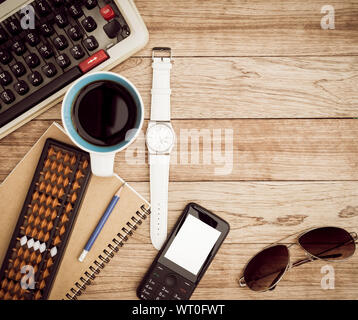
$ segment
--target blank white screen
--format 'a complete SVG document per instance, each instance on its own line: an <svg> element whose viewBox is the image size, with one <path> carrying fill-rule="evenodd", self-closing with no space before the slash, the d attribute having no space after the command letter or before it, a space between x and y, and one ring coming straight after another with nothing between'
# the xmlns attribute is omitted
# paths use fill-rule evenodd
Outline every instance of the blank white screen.
<svg viewBox="0 0 358 320"><path fill-rule="evenodd" d="M166 258L177 264L195 275L199 272L202 266L216 242L221 234L221 232L213 228L192 215L189 214L183 224L164 256Z"/></svg>

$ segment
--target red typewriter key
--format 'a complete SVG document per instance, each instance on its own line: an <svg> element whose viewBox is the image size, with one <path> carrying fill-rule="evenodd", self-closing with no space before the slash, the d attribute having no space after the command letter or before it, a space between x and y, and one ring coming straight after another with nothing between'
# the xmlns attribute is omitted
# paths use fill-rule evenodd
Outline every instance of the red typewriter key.
<svg viewBox="0 0 358 320"><path fill-rule="evenodd" d="M105 6L100 9L100 12L104 19L108 21L114 18L115 17L115 13L112 7L109 4Z"/></svg>
<svg viewBox="0 0 358 320"><path fill-rule="evenodd" d="M83 73L86 73L95 67L109 58L109 57L106 52L102 49L100 50L89 57L83 61L78 65L80 69L81 69Z"/></svg>

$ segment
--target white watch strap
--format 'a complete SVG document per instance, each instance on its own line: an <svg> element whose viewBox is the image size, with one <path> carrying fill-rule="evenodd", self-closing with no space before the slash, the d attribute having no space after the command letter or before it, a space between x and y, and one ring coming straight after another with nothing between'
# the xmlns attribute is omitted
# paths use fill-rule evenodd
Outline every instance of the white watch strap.
<svg viewBox="0 0 358 320"><path fill-rule="evenodd" d="M156 121L170 121L170 97L171 93L170 84L170 71L172 67L171 58L153 57L153 61L152 65L153 71L152 92L151 107L151 120Z"/></svg>
<svg viewBox="0 0 358 320"><path fill-rule="evenodd" d="M170 163L170 154L164 154L158 155L154 154L149 154L150 174L150 192L151 204L150 227L150 234L152 243L155 248L159 250L162 246L166 239L167 235L168 200L169 169Z"/></svg>

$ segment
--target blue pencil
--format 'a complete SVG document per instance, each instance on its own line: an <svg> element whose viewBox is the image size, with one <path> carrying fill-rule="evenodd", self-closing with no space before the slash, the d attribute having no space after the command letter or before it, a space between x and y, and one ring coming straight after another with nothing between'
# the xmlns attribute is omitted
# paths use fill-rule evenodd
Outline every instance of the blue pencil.
<svg viewBox="0 0 358 320"><path fill-rule="evenodd" d="M125 182L116 193L113 197L107 208L101 218L95 229L91 235L85 246L83 251L78 259L81 262L83 262L87 254L90 250L97 238L104 226L110 215L118 202L120 198L120 194L123 188L126 184Z"/></svg>

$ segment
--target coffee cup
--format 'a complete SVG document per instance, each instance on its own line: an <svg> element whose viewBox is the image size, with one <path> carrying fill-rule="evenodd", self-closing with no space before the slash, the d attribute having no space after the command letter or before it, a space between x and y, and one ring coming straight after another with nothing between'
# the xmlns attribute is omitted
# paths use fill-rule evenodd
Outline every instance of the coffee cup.
<svg viewBox="0 0 358 320"><path fill-rule="evenodd" d="M97 176L106 177L113 175L113 171L115 154L129 146L136 139L143 125L144 113L143 101L138 91L132 83L124 77L112 72L96 72L84 76L79 79L70 87L65 96L63 101L61 114L64 127L68 135L75 145L84 150L90 153L92 173Z"/></svg>

